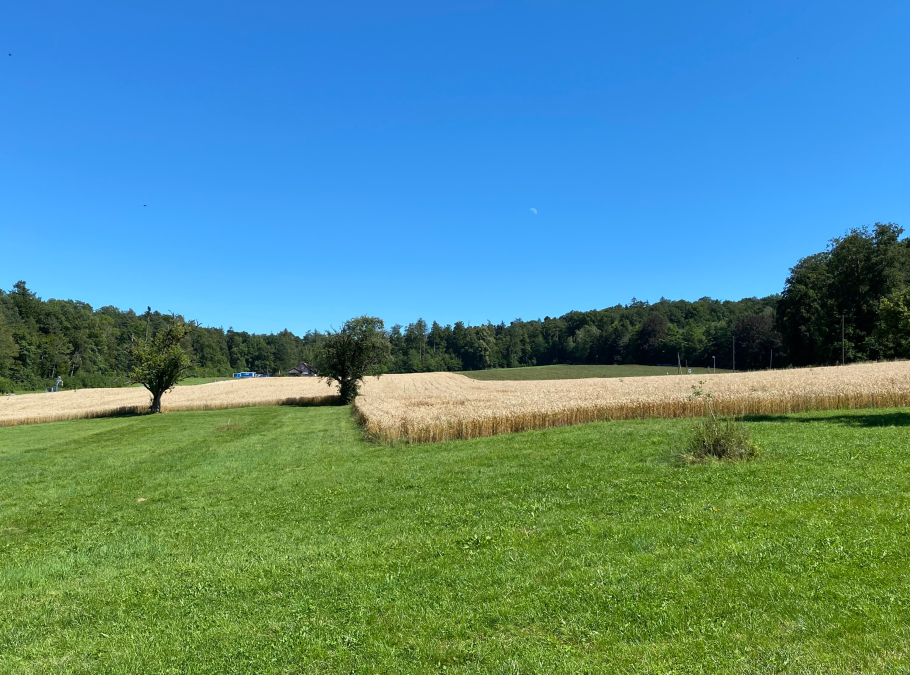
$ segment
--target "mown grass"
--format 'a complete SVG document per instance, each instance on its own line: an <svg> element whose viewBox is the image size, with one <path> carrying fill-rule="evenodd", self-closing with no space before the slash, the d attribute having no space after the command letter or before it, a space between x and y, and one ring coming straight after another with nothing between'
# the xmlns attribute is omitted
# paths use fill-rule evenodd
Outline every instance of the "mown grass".
<svg viewBox="0 0 910 675"><path fill-rule="evenodd" d="M231 380L236 378L221 376L219 377L189 377L182 379L178 386L187 386Z"/></svg>
<svg viewBox="0 0 910 675"><path fill-rule="evenodd" d="M900 410L808 414L748 421L763 455L753 462L688 465L678 460L692 422L681 419L603 423L425 446L387 447L364 442L345 408L251 408L70 422L0 429L0 672L185 673L435 672L460 673L763 673L907 672L910 667L910 547L909 412Z"/></svg>
<svg viewBox="0 0 910 675"><path fill-rule="evenodd" d="M675 375L679 373L676 367L633 365L548 365L513 368L503 368L473 371L464 371L460 374L479 380L544 380L652 376L671 374ZM692 375L707 374L706 367L692 367ZM718 374L731 371L716 369ZM683 373L688 372L684 366Z"/></svg>

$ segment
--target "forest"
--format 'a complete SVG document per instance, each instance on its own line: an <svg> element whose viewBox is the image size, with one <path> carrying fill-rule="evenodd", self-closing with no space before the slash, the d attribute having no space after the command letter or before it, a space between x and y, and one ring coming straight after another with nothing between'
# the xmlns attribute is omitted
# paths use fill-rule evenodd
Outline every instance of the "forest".
<svg viewBox="0 0 910 675"><path fill-rule="evenodd" d="M908 357L906 340L883 324L882 302L898 303L910 284L910 242L898 225L880 224L854 229L832 241L825 250L797 261L779 295L728 301L704 298L694 301L661 299L655 303L633 299L627 304L536 319L477 325L428 323L422 319L387 328L393 356L388 372L458 371L564 363L587 364L681 364L747 370L840 363L842 352L847 362ZM0 375L23 389L44 389L59 375L68 389L126 384L130 367L128 347L132 336L145 337L164 327L171 316L150 309L143 313L107 306L96 309L83 301L42 299L21 280L8 291L0 290ZM192 331L186 345L194 362L193 376L221 376L244 370L279 375L302 361L313 361L325 334L315 330L299 336L287 330L272 334L253 334L228 328L199 327Z"/></svg>

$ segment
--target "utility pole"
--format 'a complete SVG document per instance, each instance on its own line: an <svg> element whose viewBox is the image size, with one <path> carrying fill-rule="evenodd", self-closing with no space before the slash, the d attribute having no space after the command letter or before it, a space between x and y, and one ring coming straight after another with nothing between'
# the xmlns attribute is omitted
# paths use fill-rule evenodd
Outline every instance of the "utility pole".
<svg viewBox="0 0 910 675"><path fill-rule="evenodd" d="M773 369L773 348L770 353L770 355L769 370L772 369Z"/></svg>
<svg viewBox="0 0 910 675"><path fill-rule="evenodd" d="M716 356L712 356L713 363L712 372L714 372L716 375Z"/></svg>
<svg viewBox="0 0 910 675"><path fill-rule="evenodd" d="M734 373L735 371L735 335L734 333L732 340L732 369Z"/></svg>
<svg viewBox="0 0 910 675"><path fill-rule="evenodd" d="M681 363L679 352L678 353L678 373L679 375L683 374L681 372L682 368Z"/></svg>

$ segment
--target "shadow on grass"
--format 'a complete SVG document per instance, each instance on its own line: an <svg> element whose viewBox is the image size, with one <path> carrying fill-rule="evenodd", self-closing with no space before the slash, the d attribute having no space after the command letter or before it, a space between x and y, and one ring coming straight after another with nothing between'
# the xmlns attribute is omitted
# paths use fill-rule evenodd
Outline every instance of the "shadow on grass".
<svg viewBox="0 0 910 675"><path fill-rule="evenodd" d="M336 395L331 395L320 397L305 397L285 399L277 404L281 406L306 407L335 406L341 406L345 405L342 401L341 397Z"/></svg>
<svg viewBox="0 0 910 675"><path fill-rule="evenodd" d="M866 412L858 412L827 415L822 415L815 417L805 417L793 415L746 415L743 419L748 422L829 423L853 427L889 427L910 426L910 411L881 413L872 411Z"/></svg>

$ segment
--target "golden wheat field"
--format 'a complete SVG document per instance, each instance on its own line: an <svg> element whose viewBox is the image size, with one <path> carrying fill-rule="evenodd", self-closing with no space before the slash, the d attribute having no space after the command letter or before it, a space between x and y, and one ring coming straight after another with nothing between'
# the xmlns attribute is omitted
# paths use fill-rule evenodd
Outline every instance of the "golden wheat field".
<svg viewBox="0 0 910 675"><path fill-rule="evenodd" d="M178 387L163 396L162 403L163 411L199 410L278 405L319 405L337 402L337 388L315 378L255 378L242 380L231 380L191 386ZM0 397L0 426L7 426L144 412L149 408L150 396L144 388L110 388L106 389L90 389Z"/></svg>
<svg viewBox="0 0 910 675"><path fill-rule="evenodd" d="M606 420L652 417L687 417L703 414L703 402L689 400L693 386L703 381L702 389L713 396L715 409L722 414L778 414L813 410L910 406L910 361L820 368L714 375L696 375L533 381L480 381L452 373L393 375L367 379L354 407L368 434L385 442L437 442ZM177 388L163 396L163 411L219 409L250 406L331 404L337 401L337 389L316 378L263 378L247 380L236 380ZM45 422L143 412L148 408L149 394L142 388L92 389L0 398L0 426Z"/></svg>
<svg viewBox="0 0 910 675"><path fill-rule="evenodd" d="M480 381L449 373L390 375L368 381L354 407L370 435L383 441L431 442L461 439L604 420L652 417L686 417L704 414L703 402L688 400L694 385L703 380L705 393L712 393L715 409L722 414L777 414L813 410L910 406L910 361L809 369L770 371L719 375L694 375L536 381Z"/></svg>

